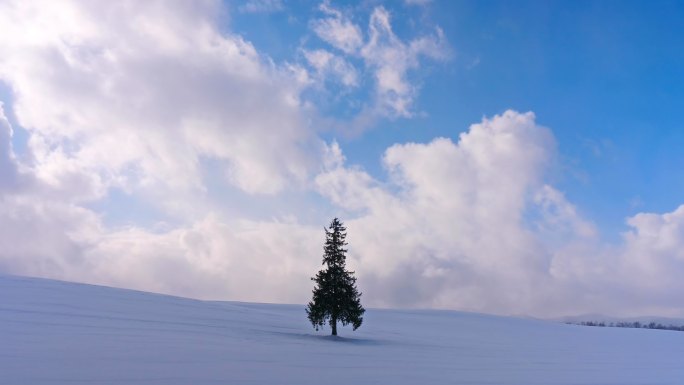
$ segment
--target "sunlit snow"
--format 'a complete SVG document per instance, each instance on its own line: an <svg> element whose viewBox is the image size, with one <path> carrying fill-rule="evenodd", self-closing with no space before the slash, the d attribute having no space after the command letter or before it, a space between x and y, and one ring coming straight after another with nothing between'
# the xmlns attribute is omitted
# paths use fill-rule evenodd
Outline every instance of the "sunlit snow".
<svg viewBox="0 0 684 385"><path fill-rule="evenodd" d="M328 336L329 330L315 332L307 322L303 305L279 305L226 302L207 302L140 292L31 278L0 276L0 383L10 384L401 384L679 384L684 378L684 333L671 331L583 327L543 321L447 311L395 310L368 310L362 327L354 333L349 327L341 329L339 339Z"/></svg>

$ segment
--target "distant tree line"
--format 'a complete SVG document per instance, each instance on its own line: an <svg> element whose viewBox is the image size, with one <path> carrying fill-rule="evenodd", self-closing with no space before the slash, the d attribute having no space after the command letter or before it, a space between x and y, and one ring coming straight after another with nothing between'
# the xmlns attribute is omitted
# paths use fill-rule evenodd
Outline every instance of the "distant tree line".
<svg viewBox="0 0 684 385"><path fill-rule="evenodd" d="M567 324L571 324L584 326L605 327L635 328L651 329L668 330L680 331L684 331L684 325L679 326L670 324L671 325L664 325L660 323L653 322L647 323L642 323L638 321L632 322L612 322L608 323L601 321L602 322L588 321L583 321L581 322L566 322Z"/></svg>

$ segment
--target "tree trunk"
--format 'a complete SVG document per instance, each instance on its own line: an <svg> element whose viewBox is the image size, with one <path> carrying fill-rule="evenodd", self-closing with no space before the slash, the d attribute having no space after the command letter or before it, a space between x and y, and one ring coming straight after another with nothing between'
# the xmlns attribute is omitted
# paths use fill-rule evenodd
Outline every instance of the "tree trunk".
<svg viewBox="0 0 684 385"><path fill-rule="evenodd" d="M333 336L337 336L337 321L336 317L333 317L332 320L331 324L332 328L332 334Z"/></svg>

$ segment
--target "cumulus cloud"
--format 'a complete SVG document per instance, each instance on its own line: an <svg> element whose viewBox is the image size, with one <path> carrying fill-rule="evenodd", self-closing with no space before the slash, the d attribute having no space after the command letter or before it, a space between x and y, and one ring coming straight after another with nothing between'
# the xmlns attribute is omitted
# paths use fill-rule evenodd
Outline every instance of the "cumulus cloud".
<svg viewBox="0 0 684 385"><path fill-rule="evenodd" d="M172 3L160 2L95 4L88 2L68 2L57 4L49 2L3 2L0 19L5 31L1 38L0 78L14 89L17 120L32 134L29 145L34 155L37 175L52 184L65 180L62 173L79 182L77 190L90 189L92 197L100 197L108 185L121 185L130 188L152 186L174 190L203 190L204 184L199 176L203 159L222 161L226 177L237 187L249 193L274 193L306 179L322 147L303 115L299 98L300 84L287 69L276 66L259 55L251 44L240 37L221 33L215 19L219 6L215 2Z"/></svg>
<svg viewBox="0 0 684 385"><path fill-rule="evenodd" d="M293 221L270 221L234 220L230 223L210 213L200 220L161 232L134 226L110 228L104 224L101 215L74 202L72 197L63 195L60 185L37 177L33 169L22 170L13 157L10 144L11 126L0 109L0 147L1 152L0 217L0 272L101 284L209 299L223 299L230 298L257 301L302 302L310 288L308 277L319 267L319 260L311 257L320 254L321 231L316 227L300 225ZM60 184L67 176L59 174Z"/></svg>
<svg viewBox="0 0 684 385"><path fill-rule="evenodd" d="M626 220L631 229L623 235L626 241L624 254L628 267L632 269L634 282L639 289L650 291L662 289L676 288L675 292L682 289L681 277L684 272L684 204L672 212L663 214L641 213ZM674 292L667 294L674 297Z"/></svg>
<svg viewBox="0 0 684 385"><path fill-rule="evenodd" d="M595 242L574 242L554 251L553 265L551 270L558 287L573 294L563 306L552 304L556 312L575 313L587 312L630 315L659 315L677 317L683 317L682 308L684 304L678 294L684 289L684 284L680 278L684 272L684 257L681 250L684 245L684 205L671 212L661 214L655 213L640 213L626 219L629 230L622 234L622 242L618 244L611 244Z"/></svg>
<svg viewBox="0 0 684 385"><path fill-rule="evenodd" d="M273 63L240 37L222 32L217 17L221 10L218 2L137 2L96 4L88 2L7 2L0 3L0 21L4 33L0 35L0 80L12 88L14 99L12 103L17 120L29 134L26 163L17 162L11 148L12 128L0 109L0 220L3 230L0 236L0 270L5 272L117 285L200 297L247 298L245 288L267 275L272 283L254 291L252 300L292 300L292 290L282 288L295 269L314 270L319 261L312 259L310 266L291 260L312 254L301 235L310 229L303 227L282 233L278 223L216 218L203 200L206 190L218 182L205 178L217 176L249 195L275 194L288 188L299 192L317 166L326 148L308 124L305 108L299 98L302 84L290 68ZM166 212L193 213L170 229L161 232L136 226L109 229L99 212L89 208L92 201L105 200L113 187L143 198L148 205L163 205ZM277 264L271 259L278 248L285 253Z"/></svg>
<svg viewBox="0 0 684 385"><path fill-rule="evenodd" d="M383 186L361 170L339 168L317 178L320 191L334 201L352 210L366 210L361 216L349 223L350 235L356 242L361 273L371 285L368 289L379 294L375 299L388 306L400 302L414 306L458 307L479 310L503 304L529 301L533 287L546 273L548 262L543 247L524 225L523 216L530 206L533 193L541 186L544 169L553 151L553 139L548 130L537 125L532 114L509 112L474 125L454 143L449 138L438 138L427 144L405 144L392 146L385 152L384 163L390 173L392 186Z"/></svg>
<svg viewBox="0 0 684 385"><path fill-rule="evenodd" d="M637 216L629 221L636 231L626 233L624 246L616 250L601 243L594 225L582 217L564 195L546 182L545 174L555 152L555 143L550 131L536 123L534 114L509 111L474 125L455 142L447 138L438 138L426 144L397 144L386 150L383 160L391 178L388 184L378 181L359 168L341 163L316 178L318 189L328 198L357 217L348 224L361 283L368 293L367 299L378 305L454 308L501 313L551 315L608 310L615 314L633 314L651 311L662 314L680 315L681 303L670 300L654 305L647 302L681 285L675 282L658 280L657 276L674 277L684 266L675 249L683 239L679 225L682 210L663 216L654 214ZM652 295L637 294L644 284L654 286ZM657 244L664 244L660 258ZM650 273L647 277L638 273L640 269ZM634 294L643 300L631 300ZM637 254L641 263L633 262ZM636 285L634 276L641 276Z"/></svg>
<svg viewBox="0 0 684 385"><path fill-rule="evenodd" d="M10 144L11 126L0 110L0 143L2 172L0 195L0 272L101 284L209 299L239 299L257 301L302 302L310 289L309 277L319 266L320 246L323 235L319 228L299 224L295 221L224 220L208 212L202 219L164 231L156 231L133 225L119 228L109 228L96 212L81 205L71 197L63 194L60 185L37 177L35 169L24 168L14 160ZM67 177L60 173L60 182Z"/></svg>

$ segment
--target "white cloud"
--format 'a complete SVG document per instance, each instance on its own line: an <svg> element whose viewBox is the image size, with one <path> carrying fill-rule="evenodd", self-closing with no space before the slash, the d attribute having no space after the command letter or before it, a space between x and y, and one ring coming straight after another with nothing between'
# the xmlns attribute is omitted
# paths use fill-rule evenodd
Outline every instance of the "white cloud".
<svg viewBox="0 0 684 385"><path fill-rule="evenodd" d="M0 189L5 189L13 187L17 182L17 165L11 145L11 139L13 132L12 128L7 119L4 112L3 104L0 101Z"/></svg>
<svg viewBox="0 0 684 385"><path fill-rule="evenodd" d="M224 220L213 214L206 214L202 219L164 231L154 231L135 226L108 228L97 213L72 202L72 197L63 195L61 184L69 182L68 176L58 174L56 183L35 177L35 169L20 170L21 165L13 160L9 143L12 130L0 107L0 139L2 182L0 192L0 271L4 273L45 277L116 286L210 299L238 299L258 301L303 302L310 291L309 277L319 266L320 245L323 235L321 230L289 221ZM329 151L339 153L332 145Z"/></svg>
<svg viewBox="0 0 684 385"><path fill-rule="evenodd" d="M284 7L282 0L249 0L238 8L241 12L248 13L268 13L282 11Z"/></svg>
<svg viewBox="0 0 684 385"><path fill-rule="evenodd" d="M553 138L547 129L536 125L533 114L520 114L509 111L502 115L475 125L455 143L445 138L438 138L427 144L408 144L391 146L385 153L384 162L392 177L392 186L382 186L361 170L339 168L317 178L320 190L335 202L349 209L366 209L362 216L348 223L362 279L378 304L392 306L398 305L450 307L505 311L502 307L508 303L530 307L536 304L530 294L534 285L547 276L548 262L544 247L523 224L523 216L530 206L532 194L541 187L544 168L553 152Z"/></svg>
<svg viewBox="0 0 684 385"><path fill-rule="evenodd" d="M619 250L602 244L593 224L582 217L562 193L546 183L545 172L555 153L554 139L549 130L536 124L534 114L509 111L471 126L468 132L461 134L457 143L445 138L438 138L427 144L403 144L390 147L383 158L391 177L389 185L381 183L357 167L346 167L341 163L316 178L320 192L357 218L348 222L350 246L366 299L374 305L456 308L499 313L550 315L605 311L620 315L655 313L681 316L681 302L672 295L682 285L674 281L684 267L680 249L684 241L682 208L673 214L636 216L628 221L637 231L626 234L626 243ZM648 293L639 294L643 287L651 287ZM654 298L670 298L656 304Z"/></svg>
<svg viewBox="0 0 684 385"><path fill-rule="evenodd" d="M334 47L347 54L355 54L363 43L363 36L360 28L347 17L342 12L331 7L328 2L323 2L319 8L327 17L312 21L312 28L319 37Z"/></svg>
<svg viewBox="0 0 684 385"><path fill-rule="evenodd" d="M209 213L218 209L205 202L207 187L221 184L205 178L220 175L213 170L221 167L224 179L248 194L273 194L285 190L302 191L327 149L308 124L306 106L298 99L303 85L291 68L277 66L240 37L218 31L219 2L156 2L108 3L1 2L0 80L12 87L14 115L29 134L27 163L17 163L10 148L11 126L0 112L0 225L0 271L123 286L179 294L212 297L292 301L294 293L308 292L308 279L300 279L307 290L284 290L284 279L305 268L307 275L320 263L314 258L309 266L291 261L311 254L302 235L309 229L303 226L286 233L273 221L224 220ZM85 207L93 201L104 200L114 186L143 199L147 204L163 206L164 211L183 216L175 228L161 233L134 226L122 229L106 227L100 214ZM265 276L271 280L249 294L247 289ZM277 250L286 253L277 264L270 260Z"/></svg>
<svg viewBox="0 0 684 385"><path fill-rule="evenodd" d="M90 2L67 2L58 4L43 2L3 2L0 20L5 31L1 38L0 78L15 90L16 119L32 134L28 145L35 156L36 175L50 184L76 179L75 191L90 190L89 197L100 197L107 186L120 184L128 188L167 188L171 191L202 191L205 182L200 178L203 158L223 162L228 177L234 185L250 193L274 193L305 180L323 147L307 124L299 98L300 84L290 71L276 66L261 57L251 44L239 37L220 33L216 23L217 5L211 2L160 2L95 4Z"/></svg>
<svg viewBox="0 0 684 385"><path fill-rule="evenodd" d="M161 233L154 233L140 228L106 229L96 215L88 210L58 202L41 201L24 196L0 196L0 221L3 225L3 231L0 235L0 271L12 274L36 276L124 287L208 299L236 299L267 302L304 302L310 290L310 277L320 265L318 258L323 235L321 230L289 223L246 221L228 225L211 215L189 226Z"/></svg>
<svg viewBox="0 0 684 385"><path fill-rule="evenodd" d="M593 224L583 219L578 213L576 207L567 201L563 193L548 185L544 185L536 194L534 198L535 203L540 207L541 221L537 222L540 231L557 233L563 230L567 233L571 234L575 234L581 237L590 238L597 236L597 230Z"/></svg>
<svg viewBox="0 0 684 385"><path fill-rule="evenodd" d="M576 242L563 249L556 250L553 261L552 271L558 285L574 295L566 303L563 310L567 313L596 312L627 315L657 315L677 317L683 317L682 309L684 304L679 294L684 288L681 277L684 272L684 205L671 212L662 214L650 213L640 213L626 220L630 230L623 234L623 242L617 245L601 244L597 242Z"/></svg>
<svg viewBox="0 0 684 385"><path fill-rule="evenodd" d="M645 290L652 288L677 288L677 292L684 288L681 278L684 273L684 204L672 212L664 214L641 213L629 218L627 222L631 228L624 236L626 245L625 258L634 275L634 282L641 288Z"/></svg>
<svg viewBox="0 0 684 385"><path fill-rule="evenodd" d="M374 104L361 113L392 118L402 117L409 118L414 115L413 105L418 93L418 87L409 77L410 72L419 68L421 58L443 61L450 57L450 51L442 30L437 27L433 35L422 36L408 41L401 41L392 30L389 11L381 6L373 8L368 27L368 40L364 39L359 26L354 23L340 11L333 8L327 3L323 3L320 8L327 16L312 22L313 30L320 38L349 56L362 59L366 68L370 70L373 75L375 94ZM373 122L372 117L361 117L360 122Z"/></svg>
<svg viewBox="0 0 684 385"><path fill-rule="evenodd" d="M231 225L210 216L188 227L156 235L136 228L109 234L98 240L94 249L89 252L98 263L94 272L100 281L104 281L114 285L132 287L168 293L215 299L236 298L250 301L303 302L310 289L309 278L321 262L309 256L320 254L321 231L292 223L244 221Z"/></svg>
<svg viewBox="0 0 684 385"><path fill-rule="evenodd" d="M379 182L358 166L348 166L337 142L326 147L322 171L314 180L320 192L347 214L350 246L349 265L357 271L367 306L405 306L455 308L498 313L545 315L603 311L618 315L653 313L681 317L681 275L684 271L684 206L669 214L639 214L629 219L632 230L625 234L625 242L617 248L601 244L594 229L565 197L544 180L555 147L552 133L535 122L534 114L510 111L473 125L455 141L440 137L426 144L397 144L387 149L383 160L391 179ZM167 231L155 232L138 227L107 228L96 213L60 198L59 189L40 179L11 189L2 186L0 220L5 230L0 235L0 271L112 285L195 297L302 303L308 299L311 284L308 279L319 267L323 230L291 220L225 220L213 214ZM4 133L12 128L3 120ZM0 147L7 148L8 134Z"/></svg>
<svg viewBox="0 0 684 385"><path fill-rule="evenodd" d="M411 108L416 95L417 89L407 78L408 70L418 68L420 56L441 60L448 58L448 52L442 31L438 27L434 36L428 36L415 39L407 43L401 41L392 30L389 11L382 7L378 7L372 13L369 25L369 40L360 52L367 65L375 71L376 90L379 106L383 114L393 117L409 117L413 115Z"/></svg>
<svg viewBox="0 0 684 385"><path fill-rule="evenodd" d="M316 72L317 77L319 81L324 82L328 79L332 79L340 83L346 87L356 87L359 83L357 70L348 62L341 57L322 49L309 51L308 49L303 51L305 57L308 63Z"/></svg>
<svg viewBox="0 0 684 385"><path fill-rule="evenodd" d="M405 4L408 5L425 6L429 5L432 1L433 0L404 0Z"/></svg>

